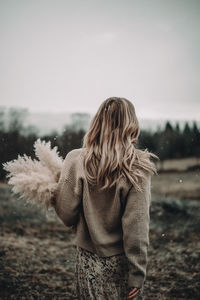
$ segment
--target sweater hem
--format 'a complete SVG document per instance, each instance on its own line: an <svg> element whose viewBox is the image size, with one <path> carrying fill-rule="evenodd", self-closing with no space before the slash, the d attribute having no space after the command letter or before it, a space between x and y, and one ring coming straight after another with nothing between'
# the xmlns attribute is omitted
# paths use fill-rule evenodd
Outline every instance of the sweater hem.
<svg viewBox="0 0 200 300"><path fill-rule="evenodd" d="M89 245L84 243L84 242L77 241L76 240L75 245L88 251L98 255L100 257L108 257L120 254L125 254L124 249L122 246L117 246L115 245L111 247L107 247L107 244L105 249L103 246L99 246L99 245L95 247L96 246Z"/></svg>

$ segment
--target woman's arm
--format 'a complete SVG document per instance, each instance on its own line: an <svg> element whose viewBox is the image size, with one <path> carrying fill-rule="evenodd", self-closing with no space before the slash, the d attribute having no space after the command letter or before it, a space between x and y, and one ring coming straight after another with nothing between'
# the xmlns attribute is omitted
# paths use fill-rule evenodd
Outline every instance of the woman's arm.
<svg viewBox="0 0 200 300"><path fill-rule="evenodd" d="M82 197L82 180L78 173L78 165L77 167L78 157L74 155L76 154L75 151L71 151L66 157L62 168L60 177L58 182L58 186L53 201L55 210L57 214L66 226L76 226L78 220Z"/></svg>
<svg viewBox="0 0 200 300"><path fill-rule="evenodd" d="M147 259L147 252L149 244L149 232L150 214L151 192L151 175L146 175L144 183L142 192L136 191L133 186L128 193L127 200L124 212L122 218L123 235L124 247L125 253L130 263L129 278L128 283L129 287L141 288L142 287L146 277Z"/></svg>

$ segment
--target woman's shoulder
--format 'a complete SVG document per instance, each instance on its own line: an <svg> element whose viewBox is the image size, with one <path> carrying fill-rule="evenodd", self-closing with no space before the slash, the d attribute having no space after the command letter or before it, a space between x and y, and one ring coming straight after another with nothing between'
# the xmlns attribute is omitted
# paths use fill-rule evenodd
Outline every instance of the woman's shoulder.
<svg viewBox="0 0 200 300"><path fill-rule="evenodd" d="M63 164L62 171L65 175L66 176L68 176L68 178L72 178L70 180L72 181L76 180L75 178L83 175L83 159L84 148L75 148L77 149L70 150L65 157ZM72 179L73 178L73 180Z"/></svg>
<svg viewBox="0 0 200 300"><path fill-rule="evenodd" d="M74 149L68 152L65 158L65 159L70 160L72 160L83 156L86 150L85 148L78 148Z"/></svg>
<svg viewBox="0 0 200 300"><path fill-rule="evenodd" d="M85 150L85 148L77 148L68 152L64 160L64 164L63 166L64 168L72 171L74 169L76 169L80 171L83 169L83 161Z"/></svg>

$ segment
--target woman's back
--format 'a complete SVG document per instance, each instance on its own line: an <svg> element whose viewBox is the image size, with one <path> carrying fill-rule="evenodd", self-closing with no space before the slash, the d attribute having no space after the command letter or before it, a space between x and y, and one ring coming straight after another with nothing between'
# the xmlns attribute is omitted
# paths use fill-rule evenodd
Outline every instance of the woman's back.
<svg viewBox="0 0 200 300"><path fill-rule="evenodd" d="M76 223L76 245L102 257L107 257L119 254L125 252L130 261L136 265L134 279L130 279L132 286L138 286L144 278L146 274L147 247L149 243L148 235L149 227L150 187L150 175L146 176L146 181L144 182L142 191L137 191L130 182L121 176L114 186L103 190L98 186L91 185L87 180L84 167L84 160L86 152L85 148L73 150L66 156L59 183L55 208L58 215L67 226L74 226ZM131 254L134 250L134 256Z"/></svg>

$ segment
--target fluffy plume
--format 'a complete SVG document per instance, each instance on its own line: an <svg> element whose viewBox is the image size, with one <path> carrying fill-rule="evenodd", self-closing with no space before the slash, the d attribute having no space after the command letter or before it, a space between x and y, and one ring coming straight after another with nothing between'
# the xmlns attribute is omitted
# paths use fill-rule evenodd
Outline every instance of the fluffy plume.
<svg viewBox="0 0 200 300"><path fill-rule="evenodd" d="M57 147L53 147L55 148L51 149L51 143L49 142L42 141L39 139L35 142L34 146L35 154L36 156L43 165L49 169L54 176L57 181L58 176L59 178L61 168L62 166L63 160L59 155L57 151Z"/></svg>
<svg viewBox="0 0 200 300"><path fill-rule="evenodd" d="M34 148L37 159L32 159L26 155L20 156L16 159L9 162L3 164L4 169L8 172L7 176L8 180L8 183L12 185L12 191L16 194L20 194L20 198L24 198L29 201L31 201L47 209L53 205L51 201L55 192L63 163L63 159L59 155L57 151L57 147L51 148L50 142L41 141L39 138L34 144Z"/></svg>

